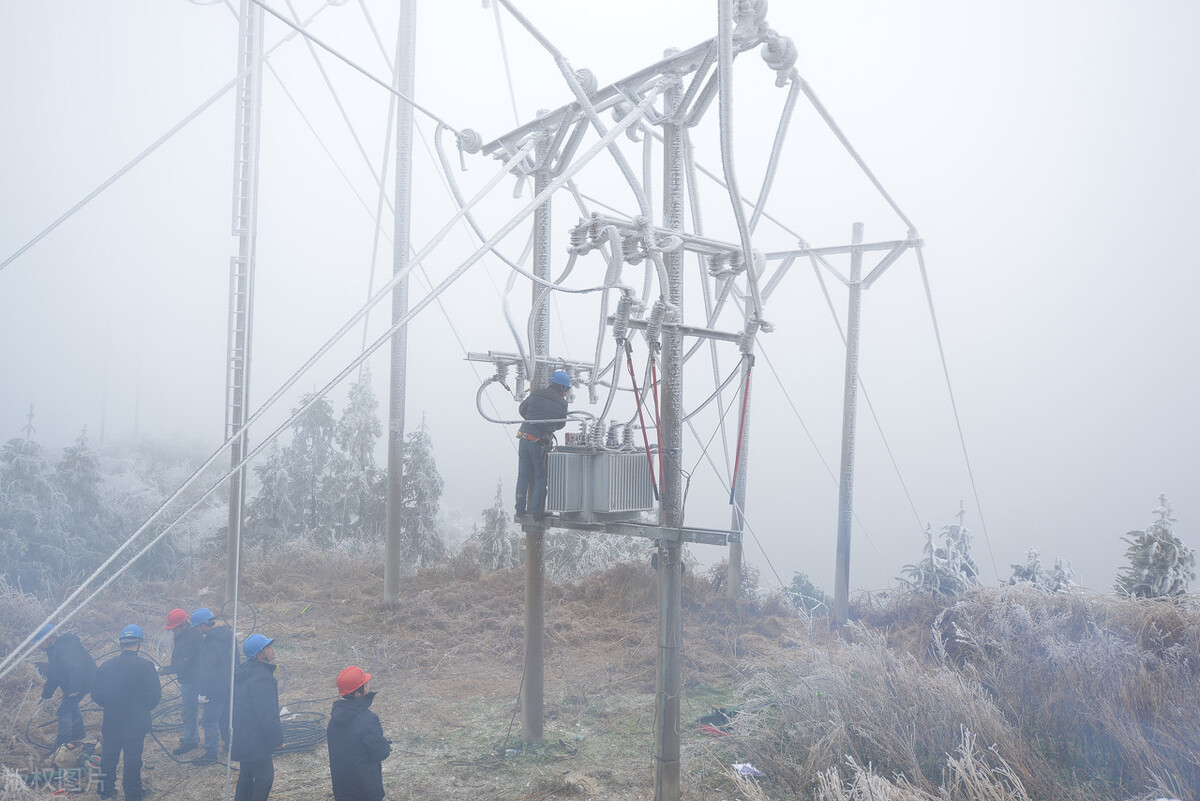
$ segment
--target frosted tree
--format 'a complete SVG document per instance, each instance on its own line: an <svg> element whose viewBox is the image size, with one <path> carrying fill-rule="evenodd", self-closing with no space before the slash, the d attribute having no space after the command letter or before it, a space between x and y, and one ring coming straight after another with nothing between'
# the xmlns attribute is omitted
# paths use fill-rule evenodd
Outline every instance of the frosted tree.
<svg viewBox="0 0 1200 801"><path fill-rule="evenodd" d="M108 530L111 524L100 495L101 473L99 456L90 446L85 428L72 444L64 449L62 457L56 466L53 481L69 508L65 522L69 530L85 541L86 547L96 555L107 555L109 548Z"/></svg>
<svg viewBox="0 0 1200 801"><path fill-rule="evenodd" d="M479 546L479 560L492 571L517 566L522 562L521 540L520 535L512 529L502 488L502 482L498 482L495 498L492 506L482 511L482 521L470 539Z"/></svg>
<svg viewBox="0 0 1200 801"><path fill-rule="evenodd" d="M1011 564L1012 575L1008 581L1009 585L1030 584L1052 592L1062 592L1074 585L1074 573L1070 563L1056 556L1053 569L1046 570L1041 563L1040 549L1031 546L1027 551L1025 565Z"/></svg>
<svg viewBox="0 0 1200 801"><path fill-rule="evenodd" d="M49 588L55 579L64 578L72 572L83 546L82 540L71 535L65 526L66 518L70 510L64 497L52 481L50 468L40 445L29 437L10 439L0 447L0 562L5 578L28 591Z"/></svg>
<svg viewBox="0 0 1200 801"><path fill-rule="evenodd" d="M299 525L299 517L293 504L289 490L290 480L283 452L275 441L272 445L266 462L253 468L259 482L259 490L247 506L246 524L249 533L261 542L275 544L285 542L294 524Z"/></svg>
<svg viewBox="0 0 1200 801"><path fill-rule="evenodd" d="M411 563L424 566L434 563L444 554L445 546L437 525L444 482L438 470L433 453L432 440L423 415L421 426L406 436L403 461L402 526L402 556Z"/></svg>
<svg viewBox="0 0 1200 801"><path fill-rule="evenodd" d="M590 574L602 571L620 563L649 561L655 550L649 539L616 535L585 535L561 529L550 529L545 534L545 563L547 575L559 583L576 581Z"/></svg>
<svg viewBox="0 0 1200 801"><path fill-rule="evenodd" d="M334 463L334 483L336 487L335 511L338 529L342 535L365 539L380 539L386 523L386 489L384 473L375 464L375 450L382 433L382 426L378 414L378 404L372 388L369 368L364 367L361 376L350 388L347 404L336 425L336 441L339 453Z"/></svg>
<svg viewBox="0 0 1200 801"><path fill-rule="evenodd" d="M817 617L828 615L833 605L833 600L804 573L795 572L791 584L786 590L787 595L791 598L797 607L810 615Z"/></svg>
<svg viewBox="0 0 1200 801"><path fill-rule="evenodd" d="M971 534L964 524L966 511L960 508L958 523L945 526L940 533L941 545L936 544L932 526L928 526L925 533L927 540L924 550L925 556L919 563L903 567L902 586L914 592L925 593L951 598L956 597L971 587L979 585L979 569L970 552L971 544Z"/></svg>
<svg viewBox="0 0 1200 801"><path fill-rule="evenodd" d="M1159 506L1151 511L1157 517L1145 531L1130 531L1122 538L1128 545L1125 556L1129 563L1120 571L1114 590L1133 597L1146 598L1171 597L1186 594L1190 581L1196 578L1196 551L1183 543L1174 533L1175 520L1172 516L1172 509L1165 495L1160 495Z"/></svg>
<svg viewBox="0 0 1200 801"><path fill-rule="evenodd" d="M283 450L283 461L289 480L289 497L303 529L311 538L328 541L332 536L332 522L335 500L330 497L331 475L335 453L335 425L333 408L326 399L320 398L294 423L292 442ZM301 400L301 406L308 404L314 397L307 393Z"/></svg>

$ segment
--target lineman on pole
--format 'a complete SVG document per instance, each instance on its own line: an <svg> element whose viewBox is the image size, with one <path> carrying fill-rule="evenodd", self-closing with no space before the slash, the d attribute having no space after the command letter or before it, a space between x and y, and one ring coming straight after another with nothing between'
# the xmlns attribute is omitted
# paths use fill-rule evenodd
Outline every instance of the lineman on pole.
<svg viewBox="0 0 1200 801"><path fill-rule="evenodd" d="M516 485L515 519L520 523L528 512L537 524L543 522L547 477L546 456L551 447L554 432L564 427L568 409L566 395L570 388L570 375L562 370L553 372L548 386L534 390L518 407L524 421L518 432L519 448L519 464Z"/></svg>

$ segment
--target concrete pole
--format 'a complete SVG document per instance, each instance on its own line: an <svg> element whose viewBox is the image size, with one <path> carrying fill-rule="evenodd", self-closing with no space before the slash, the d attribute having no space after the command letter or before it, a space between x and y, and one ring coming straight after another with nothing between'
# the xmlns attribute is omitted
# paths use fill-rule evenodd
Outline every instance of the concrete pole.
<svg viewBox="0 0 1200 801"><path fill-rule="evenodd" d="M741 423L741 436L738 446L738 466L733 489L734 503L731 518L731 530L739 535L743 532L749 457L750 431L750 399L746 389L746 382L750 367L750 359L744 356L741 363L740 384L745 394L743 416ZM738 541L731 541L728 546L727 594L731 601L741 597L741 589L743 561L742 543L739 536Z"/></svg>
<svg viewBox="0 0 1200 801"><path fill-rule="evenodd" d="M680 797L680 729L682 625L682 545L679 539L663 539L659 543L658 574L660 607L659 644L657 659L654 756L655 768L655 801L677 801ZM663 474L663 488L660 511L660 525L665 534L682 526L682 446L683 406L682 366L683 338L678 327L664 326L662 333L662 356L663 379L660 416ZM674 82L665 93L666 116L670 121L664 124L664 165L663 226L666 230L684 232L685 138L683 124L674 121L683 93L681 82ZM683 305L683 278L684 252L681 248L663 255L668 283L668 298L681 315ZM673 322L682 323L677 315Z"/></svg>
<svg viewBox="0 0 1200 801"><path fill-rule="evenodd" d="M400 559L403 530L402 510L404 481L403 464L405 428L406 371L408 334L406 324L392 335L389 407L384 590L384 604L394 604L399 598L401 568ZM408 102L400 101L397 108L396 174L394 236L394 274L406 269L409 262L410 243L413 130L413 108ZM394 79L397 90L409 97L413 96L415 67L416 15L417 0L401 0ZM407 314L409 302L409 284L407 276L392 291L392 324Z"/></svg>
<svg viewBox="0 0 1200 801"><path fill-rule="evenodd" d="M834 616L836 624L843 625L848 621L848 605L854 465L860 331L862 252L854 249L851 254L851 266L847 328L843 423L834 594ZM863 223L854 223L852 231L852 244L857 245L863 243L864 229Z"/></svg>
<svg viewBox="0 0 1200 801"><path fill-rule="evenodd" d="M231 260L227 366L226 439L238 434L231 447L231 466L237 466L248 449L248 436L243 427L247 415L250 366L257 213L258 165L260 134L263 39L262 9L248 0L243 0L240 9L238 71L242 76L237 85L235 135L235 168L233 196L232 232L239 239L239 254ZM228 502L225 600L233 599L236 590L245 502L246 472L243 467L231 475Z"/></svg>
<svg viewBox="0 0 1200 801"><path fill-rule="evenodd" d="M544 607L545 555L544 528L529 525L525 530L525 636L524 677L522 691L522 739L525 744L541 744L543 737L544 683ZM551 370L548 363L550 334L549 295L543 296L544 286L534 282L531 291L532 337L531 350L534 361L530 385L532 390L548 385ZM534 213L534 274L548 282L551 278L551 257L552 231L551 200L547 199ZM543 138L536 150L535 195L544 190L551 181L549 166L549 139Z"/></svg>

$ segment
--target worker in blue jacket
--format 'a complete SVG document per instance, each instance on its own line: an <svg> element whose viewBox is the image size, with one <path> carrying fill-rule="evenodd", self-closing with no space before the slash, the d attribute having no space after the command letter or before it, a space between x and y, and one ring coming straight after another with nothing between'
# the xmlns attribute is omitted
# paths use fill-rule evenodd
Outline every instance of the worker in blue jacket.
<svg viewBox="0 0 1200 801"><path fill-rule="evenodd" d="M247 660L235 670L233 702L233 729L230 750L230 758L240 763L234 801L266 801L273 784L274 774L273 755L283 744L281 721L279 717L278 684L274 675L276 668L272 639L257 633L247 636L242 649Z"/></svg>
<svg viewBox="0 0 1200 801"><path fill-rule="evenodd" d="M547 478L546 455L551 447L553 433L564 427L568 409L566 396L570 388L570 375L561 369L553 373L548 386L534 390L518 407L524 422L517 433L519 462L516 486L515 519L522 522L528 512L538 524L543 522Z"/></svg>
<svg viewBox="0 0 1200 801"><path fill-rule="evenodd" d="M47 655L48 662L39 662L36 667L46 679L41 696L44 701L51 698L61 688L62 698L56 713L57 727L55 747L81 740L85 737L84 719L79 710L80 701L90 690L97 668L94 660L74 633L56 633L52 624L46 624L36 633L34 641Z"/></svg>
<svg viewBox="0 0 1200 801"><path fill-rule="evenodd" d="M101 767L98 789L101 800L116 796L115 773L119 759L124 755L122 786L125 801L141 801L144 794L141 775L144 738L151 729L151 712L161 700L162 690L156 666L138 653L145 636L138 625L128 625L122 631L120 637L121 652L99 667L92 691L93 700L103 708Z"/></svg>
<svg viewBox="0 0 1200 801"><path fill-rule="evenodd" d="M369 710L376 693L369 690L371 675L356 666L349 666L339 673L336 682L340 699L334 701L327 730L327 741L334 801L381 801L385 796L382 778L382 762L391 754L390 742L385 738L378 716Z"/></svg>
<svg viewBox="0 0 1200 801"><path fill-rule="evenodd" d="M191 624L202 636L196 657L195 667L196 691L206 698L199 725L203 731L204 753L192 763L198 765L215 764L218 760L218 745L220 741L229 742L230 687L232 674L236 663L236 639L233 631L229 626L219 625L212 611L206 607L193 611L190 620Z"/></svg>

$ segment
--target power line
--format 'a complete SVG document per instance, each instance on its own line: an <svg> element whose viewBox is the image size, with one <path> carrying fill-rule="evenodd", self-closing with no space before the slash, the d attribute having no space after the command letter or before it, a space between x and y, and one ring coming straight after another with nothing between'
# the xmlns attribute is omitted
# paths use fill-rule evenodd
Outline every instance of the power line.
<svg viewBox="0 0 1200 801"><path fill-rule="evenodd" d="M984 537L997 581L999 581L999 573L988 534L977 487L954 394L939 328L923 256L923 249L918 245L916 252L920 271L928 304L943 371L968 474Z"/></svg>

